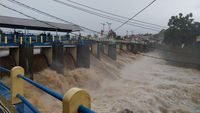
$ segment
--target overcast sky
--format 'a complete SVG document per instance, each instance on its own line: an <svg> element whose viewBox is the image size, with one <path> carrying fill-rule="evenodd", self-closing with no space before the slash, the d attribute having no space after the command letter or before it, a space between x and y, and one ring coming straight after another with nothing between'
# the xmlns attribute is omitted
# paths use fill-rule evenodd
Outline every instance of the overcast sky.
<svg viewBox="0 0 200 113"><path fill-rule="evenodd" d="M180 12L184 14L184 15L189 13L192 12L194 17L195 21L200 21L200 0L157 0L154 4L147 9L136 17L135 18L135 19L164 26L167 26L167 23L169 19L172 15L176 15ZM89 14L85 13L76 9L75 9L62 5L51 0L17 0L31 6L59 17L77 24L83 26L99 31L102 29L102 25L99 23L103 23L108 22L112 23L112 28L114 29L122 23L115 22L107 19L105 19ZM103 10L127 17L131 17L148 4L153 0L72 0L74 1ZM0 2L10 7L14 8L27 14L35 17L42 20L57 22L62 22L39 14L29 10L16 5L6 0L0 0ZM117 31L117 33L122 35L126 34L127 29L129 32L129 34L132 30L135 34L140 33L157 33L154 31L148 30L141 28L136 27L127 25L126 25ZM19 17L25 18L25 17L19 14L4 8L0 6L0 15ZM66 2L68 1L62 0L60 0ZM106 29L108 29L107 27L106 25Z"/></svg>

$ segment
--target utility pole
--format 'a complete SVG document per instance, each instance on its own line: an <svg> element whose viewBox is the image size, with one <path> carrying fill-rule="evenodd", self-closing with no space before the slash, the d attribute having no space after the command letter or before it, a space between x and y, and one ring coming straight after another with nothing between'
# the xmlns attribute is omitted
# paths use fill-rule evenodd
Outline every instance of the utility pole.
<svg viewBox="0 0 200 113"><path fill-rule="evenodd" d="M105 23L101 23L101 24L103 27L102 31L103 30L104 32L105 28Z"/></svg>
<svg viewBox="0 0 200 113"><path fill-rule="evenodd" d="M101 36L103 36L105 31L105 23L101 23L101 24L103 27L101 31Z"/></svg>
<svg viewBox="0 0 200 113"><path fill-rule="evenodd" d="M112 23L106 22L108 25L108 31L112 30L111 29L111 27Z"/></svg>
<svg viewBox="0 0 200 113"><path fill-rule="evenodd" d="M131 35L133 35L134 31L131 31Z"/></svg>
<svg viewBox="0 0 200 113"><path fill-rule="evenodd" d="M128 37L129 31L127 29L126 32L127 37Z"/></svg>

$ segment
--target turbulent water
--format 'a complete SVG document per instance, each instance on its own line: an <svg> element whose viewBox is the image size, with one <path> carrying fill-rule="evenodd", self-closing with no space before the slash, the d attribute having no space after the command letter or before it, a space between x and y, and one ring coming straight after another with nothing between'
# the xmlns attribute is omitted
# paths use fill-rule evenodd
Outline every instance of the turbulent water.
<svg viewBox="0 0 200 113"><path fill-rule="evenodd" d="M36 81L63 94L72 87L80 87L87 90L91 94L92 98L92 109L99 113L122 113L123 109L128 109L134 113L200 113L200 71L193 69L178 67L169 65L164 61L147 57L136 55L129 53L123 53L118 56L118 60L114 61L104 55L102 56L100 61L91 55L91 69L75 69L70 71L66 69L65 74L63 75L58 74L54 71L47 69L44 70L35 74L34 75ZM27 98L36 106L37 106L42 113L62 113L62 103L36 88L28 84L26 84L27 89L25 93Z"/></svg>
<svg viewBox="0 0 200 113"><path fill-rule="evenodd" d="M100 113L115 113L120 111L124 109L129 109L135 113L200 113L200 71L192 69L188 69L184 68L167 65L165 61L158 60L150 58L144 57L138 60L131 62L133 63L128 64L121 70L120 75L121 78L115 81L105 83L103 88L102 88L97 91L93 91L94 103L94 108Z"/></svg>

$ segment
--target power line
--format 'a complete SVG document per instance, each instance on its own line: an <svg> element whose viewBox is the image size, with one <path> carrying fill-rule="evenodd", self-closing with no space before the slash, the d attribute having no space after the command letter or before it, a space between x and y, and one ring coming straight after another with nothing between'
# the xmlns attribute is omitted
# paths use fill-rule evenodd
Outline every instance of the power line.
<svg viewBox="0 0 200 113"><path fill-rule="evenodd" d="M70 22L55 16L42 11L35 8L29 6L18 1L14 0L7 0L9 1L16 4L29 9L31 10L39 13L53 18L67 23L70 23L75 24L71 22ZM97 15L97 14L95 15L100 16L104 18L111 19L114 21L116 21L122 23L124 22L116 19L115 19L107 17L106 17L103 15ZM161 31L156 29L150 28L149 28L137 25L135 25L133 26L140 27L146 29L152 30L155 31ZM94 30L81 26L79 26L90 31L100 34L100 32ZM90 13L94 14L95 13L89 12ZM130 25L134 25L132 24L127 24ZM79 9L82 10L84 9Z"/></svg>
<svg viewBox="0 0 200 113"><path fill-rule="evenodd" d="M60 28L57 27L52 25L47 22L39 20L33 17L21 12L16 10L16 9L11 8L1 3L0 4L1 6L8 9L23 15L27 17L31 18L35 20L48 25L52 27L55 27L56 29L56 30ZM200 65L200 64L195 63L183 62L170 59L157 57L155 56L148 55L141 53L137 53L143 56L150 57L155 59L164 60L172 62L181 63L187 64ZM76 33L75 35L77 35Z"/></svg>
<svg viewBox="0 0 200 113"><path fill-rule="evenodd" d="M50 26L51 27L55 28L56 32L59 28L56 26L52 25L47 22L39 20L33 17L19 11L15 9L9 7L1 3L0 4L1 6L8 9L18 13L22 15L33 19L37 21L45 24Z"/></svg>
<svg viewBox="0 0 200 113"><path fill-rule="evenodd" d="M118 17L118 18L110 16L104 14L89 10L76 6L59 0L52 0L63 5L76 9L90 14L100 17L112 20L118 22L123 23L125 21L127 20L122 19ZM151 30L154 29L159 29L159 31L162 29L154 26L153 26L141 24L140 23L128 22L132 24L128 24L136 27L138 27ZM146 27L143 27L144 26Z"/></svg>
<svg viewBox="0 0 200 113"><path fill-rule="evenodd" d="M0 4L1 6L8 9L18 13L24 16L32 19L45 24L50 26L54 28L55 28L56 32L58 29L61 29L56 26L49 24L48 22L42 21L34 17L30 16L15 9L9 7L1 3ZM80 35L78 35L76 34L71 32L71 34L78 36ZM82 36L81 37L85 38L86 37Z"/></svg>
<svg viewBox="0 0 200 113"><path fill-rule="evenodd" d="M1 3L0 4L1 6L8 9L23 15L27 17L31 18L35 20L48 25L52 27L55 27L56 29L56 30L60 28L57 27L52 25L47 22L39 20L33 17L19 11L15 9L9 7ZM149 55L148 55L141 53L137 53L143 56L150 57L156 59L164 60L172 62L181 63L187 64L200 65L200 64L194 63L183 62L170 59L157 57ZM76 34L72 33L75 35L78 35Z"/></svg>
<svg viewBox="0 0 200 113"><path fill-rule="evenodd" d="M78 26L80 26L82 28L96 33L101 34L100 32L96 31L86 27L75 24L74 23L63 19L50 14L37 9L29 6L18 1L14 0L6 0L11 2L19 5L29 9L33 11L35 11L39 13L53 18L59 20L63 22L72 24Z"/></svg>
<svg viewBox="0 0 200 113"><path fill-rule="evenodd" d="M153 1L141 10L132 17L125 22L120 25L120 26L115 29L115 31L116 31L128 22L134 18L142 12L147 8L153 4L156 0L153 0Z"/></svg>
<svg viewBox="0 0 200 113"><path fill-rule="evenodd" d="M126 21L126 20L119 18L113 17L103 14L89 10L83 8L70 4L69 4L65 2L63 2L59 0L52 0L54 1L61 4L74 8L87 13L102 17L103 15L104 17L102 18L108 17L110 17L106 19L113 18L119 20ZM162 29L160 28L148 25L141 24L132 22L131 23L144 26L151 27L157 29ZM125 19L127 19L126 17Z"/></svg>
<svg viewBox="0 0 200 113"><path fill-rule="evenodd" d="M128 19L130 18L119 15L106 11L101 10L93 7L91 7L87 5L82 4L74 1L69 0L65 0L65 1L69 1L68 2L76 4L80 6L88 8L94 10L99 11L99 12L111 15L118 17L125 18L123 19ZM165 26L159 25L151 23L138 20L134 19L132 20L134 21L142 23L151 25L163 28L168 28Z"/></svg>
<svg viewBox="0 0 200 113"><path fill-rule="evenodd" d="M18 1L14 0L7 0L9 1L16 4L29 9L31 10L39 13L50 17L64 22L69 23L75 24L74 23L67 21L63 19L59 18L55 16L42 11L35 8L29 6ZM116 19L115 19L107 17L106 17L103 15L99 15L92 12L88 12L95 15L100 16L104 18L111 19L114 21L116 21L122 23L124 22ZM154 28L149 28L137 25L135 25L133 26L140 27L146 29L148 29L154 31L159 31L161 30L152 29ZM88 28L85 29L89 29L89 30L94 32L100 34L100 32L92 30ZM76 8L78 7L74 6L72 6ZM83 9L78 9L81 10L85 10ZM130 25L134 25L132 24L127 24Z"/></svg>

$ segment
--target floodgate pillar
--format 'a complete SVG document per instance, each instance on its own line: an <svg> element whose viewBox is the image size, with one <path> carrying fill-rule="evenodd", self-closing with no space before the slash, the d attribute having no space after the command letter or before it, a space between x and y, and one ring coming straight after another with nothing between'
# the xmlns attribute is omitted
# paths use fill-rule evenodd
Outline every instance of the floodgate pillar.
<svg viewBox="0 0 200 113"><path fill-rule="evenodd" d="M52 66L51 64L52 69L53 69L59 73L63 74L64 72L64 46L62 42L54 42L52 45Z"/></svg>
<svg viewBox="0 0 200 113"><path fill-rule="evenodd" d="M30 76L31 79L33 79L33 55L34 57L33 49L33 45L27 44L23 45L20 45L19 48L19 66L23 67L25 71L25 74L29 76Z"/></svg>
<svg viewBox="0 0 200 113"><path fill-rule="evenodd" d="M53 54L53 52L51 47L43 47L45 48L41 48L41 55L42 53L45 57L47 61L49 66L53 65L52 64L53 58L52 59L53 55L52 52Z"/></svg>
<svg viewBox="0 0 200 113"><path fill-rule="evenodd" d="M83 45L79 45L77 48L77 67L88 68L90 67L90 52L89 45L87 45L81 44Z"/></svg>
<svg viewBox="0 0 200 113"><path fill-rule="evenodd" d="M93 55L99 59L100 59L100 43L96 43L98 42L94 43L91 45L91 50Z"/></svg>
<svg viewBox="0 0 200 113"><path fill-rule="evenodd" d="M111 59L116 60L117 58L117 53L116 44L109 44L108 47L108 55Z"/></svg>

